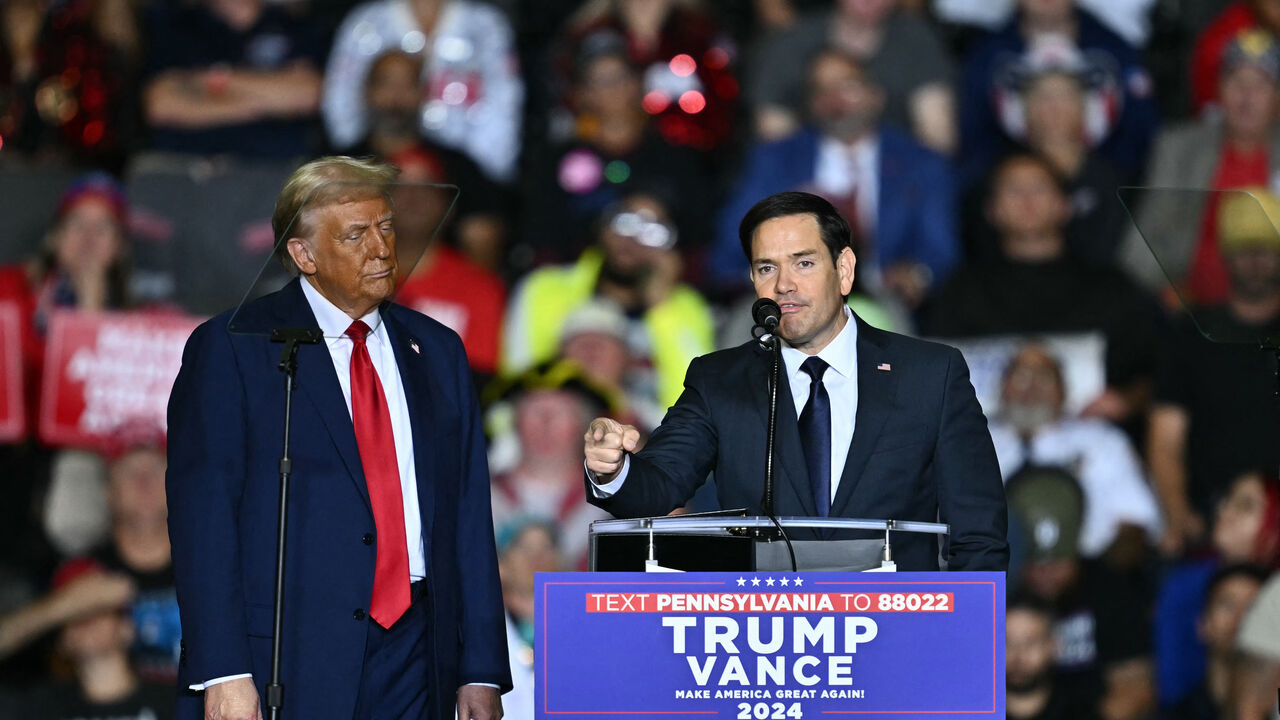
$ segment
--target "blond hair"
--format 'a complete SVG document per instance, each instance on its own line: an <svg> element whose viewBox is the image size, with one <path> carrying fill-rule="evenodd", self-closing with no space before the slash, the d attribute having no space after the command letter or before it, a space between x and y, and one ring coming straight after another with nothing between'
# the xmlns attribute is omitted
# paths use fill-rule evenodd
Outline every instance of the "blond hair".
<svg viewBox="0 0 1280 720"><path fill-rule="evenodd" d="M308 238L312 230L309 220L315 209L356 198L381 195L390 202L389 186L397 178L398 170L393 166L372 158L355 158L347 156L328 156L306 163L293 172L285 182L278 196L272 216L272 228L276 239L275 254L283 266L294 276L300 272L288 251L288 240L295 237Z"/></svg>

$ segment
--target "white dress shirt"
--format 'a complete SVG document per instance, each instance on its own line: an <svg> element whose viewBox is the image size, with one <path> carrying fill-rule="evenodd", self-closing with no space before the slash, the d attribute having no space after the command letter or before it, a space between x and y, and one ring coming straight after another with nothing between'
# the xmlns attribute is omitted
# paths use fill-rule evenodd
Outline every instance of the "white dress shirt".
<svg viewBox="0 0 1280 720"><path fill-rule="evenodd" d="M1085 496L1084 511L1079 540L1080 552L1087 557L1099 557L1114 540L1121 525L1127 523L1142 527L1153 542L1157 540L1162 529L1162 520L1156 498L1143 473L1141 462L1124 432L1102 420L1086 418L1064 418L1037 431L1030 443L1023 443L1015 429L996 417L990 424L990 430L1002 476L1006 481L1027 463L1065 468L1079 481Z"/></svg>
<svg viewBox="0 0 1280 720"><path fill-rule="evenodd" d="M372 329L366 339L366 346L385 395L391 419L403 499L406 537L408 541L410 583L425 578L426 565L413 450L411 424L402 383L387 331L376 308L360 319ZM304 278L300 282L303 293L322 331L350 416L352 411L350 365L354 343L345 333L352 322L351 318L325 298ZM252 676L247 673L218 678L190 686L192 690L203 690L210 686L231 680Z"/></svg>
<svg viewBox="0 0 1280 720"><path fill-rule="evenodd" d="M855 429L858 400L857 367L857 326L851 310L846 306L844 310L846 321L844 328L817 355L830 366L824 374L822 380L829 395L831 415L831 498L833 503L837 492ZM798 419L807 403L811 384L811 377L801 369L802 364L810 355L784 344L782 352L784 367L791 390L794 408ZM592 483L591 490L599 498L608 498L620 491L629 471L629 455L616 478L605 484ZM594 482L595 474L588 470L589 475Z"/></svg>
<svg viewBox="0 0 1280 720"><path fill-rule="evenodd" d="M366 339L366 346L386 398L391 420L402 491L405 521L405 535L408 540L410 582L415 582L425 578L426 566L413 448L411 423L401 378L387 331L376 308L360 319L372 329ZM354 343L345 333L352 322L351 318L321 295L307 280L301 280L303 292L316 318L333 362L349 415L352 411L350 366Z"/></svg>
<svg viewBox="0 0 1280 720"><path fill-rule="evenodd" d="M827 136L820 140L814 174L813 184L818 193L828 197L843 198L855 195L858 231L867 236L874 236L877 225L878 215L880 142L878 135L871 135L851 145Z"/></svg>

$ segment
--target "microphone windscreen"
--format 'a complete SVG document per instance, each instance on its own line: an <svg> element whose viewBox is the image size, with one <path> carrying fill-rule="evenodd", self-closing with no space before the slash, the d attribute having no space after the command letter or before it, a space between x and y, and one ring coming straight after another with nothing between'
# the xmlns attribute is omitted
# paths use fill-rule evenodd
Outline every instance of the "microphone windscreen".
<svg viewBox="0 0 1280 720"><path fill-rule="evenodd" d="M781 311L779 305L773 300L769 298L760 298L752 305L752 315L753 319L756 324L771 330L775 328L780 321Z"/></svg>

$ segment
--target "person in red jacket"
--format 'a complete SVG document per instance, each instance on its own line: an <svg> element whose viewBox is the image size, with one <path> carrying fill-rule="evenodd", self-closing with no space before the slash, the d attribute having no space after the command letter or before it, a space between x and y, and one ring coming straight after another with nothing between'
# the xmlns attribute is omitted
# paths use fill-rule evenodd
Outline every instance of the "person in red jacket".
<svg viewBox="0 0 1280 720"><path fill-rule="evenodd" d="M506 288L495 273L470 260L443 240L445 229L435 230L448 206L432 209L432 203L417 202L411 197L397 198L397 231L404 238L419 237L427 241L425 252L398 292L397 302L427 315L449 327L461 336L472 372L483 379L496 374L499 353L499 340L506 301ZM398 193L421 194L424 190L436 200L445 196L426 189L413 187L412 183L450 183L440 158L422 148L414 148L393 155L388 160L400 169Z"/></svg>
<svg viewBox="0 0 1280 720"><path fill-rule="evenodd" d="M1227 7L1204 29L1196 40L1191 61L1191 83L1193 111L1198 114L1217 106L1221 59L1225 48L1241 31L1260 27L1273 33L1280 34L1280 0L1238 0Z"/></svg>
<svg viewBox="0 0 1280 720"><path fill-rule="evenodd" d="M28 263L0 267L0 314L17 310L28 415L34 417L34 400L43 362L43 338L52 311L62 307L95 310L123 308L130 304L128 288L127 203L124 188L107 173L95 172L77 178L65 190L59 202L54 222L39 256Z"/></svg>

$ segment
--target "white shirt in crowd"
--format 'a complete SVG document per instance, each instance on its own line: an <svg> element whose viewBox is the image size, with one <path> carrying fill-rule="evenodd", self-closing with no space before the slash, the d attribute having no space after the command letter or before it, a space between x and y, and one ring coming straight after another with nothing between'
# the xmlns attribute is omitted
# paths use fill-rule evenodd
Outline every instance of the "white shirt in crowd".
<svg viewBox="0 0 1280 720"><path fill-rule="evenodd" d="M1161 517L1155 497L1145 479L1137 455L1123 432L1103 420L1067 418L1041 429L1028 445L1024 444L1012 427L998 420L991 421L990 429L1002 476L1006 481L1026 463L1064 468L1078 479L1085 497L1085 512L1080 535L1080 552L1087 557L1096 557L1106 550L1114 539L1121 524L1128 523L1144 528L1153 541L1158 538L1161 527Z"/></svg>
<svg viewBox="0 0 1280 720"><path fill-rule="evenodd" d="M820 141L815 169L814 188L817 193L829 198L855 196L858 234L873 238L877 224L878 212L880 145L878 136L874 134L850 145L833 138L825 137Z"/></svg>
<svg viewBox="0 0 1280 720"><path fill-rule="evenodd" d="M1157 0L1078 0L1079 6L1091 13L1106 26L1136 48L1140 49L1146 46L1151 30L1150 17ZM933 0L933 9L936 17L949 23L978 26L990 31L997 31L1008 22L1014 10L1015 0Z"/></svg>
<svg viewBox="0 0 1280 720"><path fill-rule="evenodd" d="M360 142L368 131L369 122L364 100L364 87L370 67L379 56L392 51L421 54L426 58L420 128L429 139L467 154L491 179L503 182L512 180L520 150L520 134L524 87L520 77L512 27L500 10L485 3L460 0L445 3L431 35L422 32L408 0L374 0L353 8L337 30L325 73L321 110L328 135L336 148L347 149Z"/></svg>

